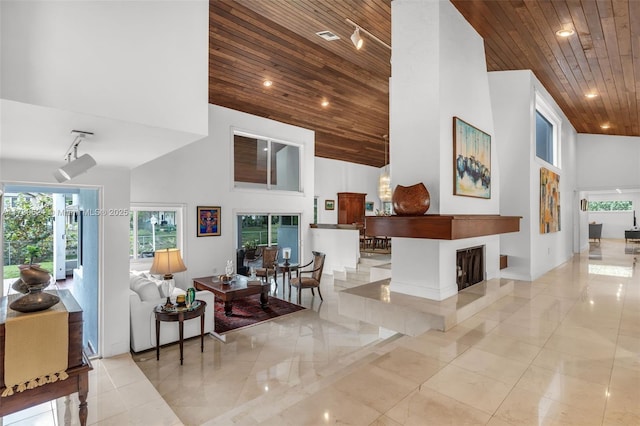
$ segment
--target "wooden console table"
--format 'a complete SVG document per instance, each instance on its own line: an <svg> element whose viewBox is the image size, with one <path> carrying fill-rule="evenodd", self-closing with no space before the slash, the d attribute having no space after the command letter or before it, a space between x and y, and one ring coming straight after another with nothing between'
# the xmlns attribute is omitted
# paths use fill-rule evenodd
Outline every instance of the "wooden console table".
<svg viewBox="0 0 640 426"><path fill-rule="evenodd" d="M0 416L4 416L45 402L78 392L79 400L79 419L82 426L86 425L88 412L87 405L87 398L89 386L88 373L93 367L83 351L83 326L82 309L67 289L51 293L57 294L68 311L68 334L69 338L68 351L68 367L66 371L69 377L65 380L61 380L21 392L17 392L10 396L0 398ZM4 378L5 324L10 302L21 295L11 295L0 298L0 393L5 390Z"/></svg>

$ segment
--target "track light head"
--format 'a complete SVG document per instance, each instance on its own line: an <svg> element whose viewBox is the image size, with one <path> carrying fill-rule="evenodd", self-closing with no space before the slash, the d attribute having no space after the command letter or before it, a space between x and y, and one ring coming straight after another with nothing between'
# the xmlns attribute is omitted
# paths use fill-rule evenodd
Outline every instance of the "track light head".
<svg viewBox="0 0 640 426"><path fill-rule="evenodd" d="M95 160L89 154L85 154L71 161L64 166L60 167L57 172L63 177L67 180L69 180L85 172L89 169L97 164Z"/></svg>
<svg viewBox="0 0 640 426"><path fill-rule="evenodd" d="M351 41L352 41L357 50L359 50L362 48L364 40L363 39L360 34L360 28L358 27L357 26L354 32L351 37Z"/></svg>
<svg viewBox="0 0 640 426"><path fill-rule="evenodd" d="M94 158L87 154L78 157L78 145L88 137L93 136L92 132L73 130L72 133L75 137L71 145L65 155L66 164L57 169L53 174L57 181L61 183L71 179L85 172L89 169L97 164Z"/></svg>

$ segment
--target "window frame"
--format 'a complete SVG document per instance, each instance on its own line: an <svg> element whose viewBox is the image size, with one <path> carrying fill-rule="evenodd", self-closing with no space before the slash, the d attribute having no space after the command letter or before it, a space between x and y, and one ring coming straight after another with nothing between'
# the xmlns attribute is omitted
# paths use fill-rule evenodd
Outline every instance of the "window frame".
<svg viewBox="0 0 640 426"><path fill-rule="evenodd" d="M265 192L275 192L283 194L300 195L304 194L303 176L304 146L303 144L262 135L255 133L234 128L231 128L231 142L230 157L231 169L230 173L231 177L230 181L232 190L247 190ZM267 143L267 149L266 180L267 184L256 184L249 182L236 181L235 176L235 135L239 136L264 141ZM298 180L297 189L293 190L274 188L271 182L272 164L271 160L273 143L280 144L297 148L298 160Z"/></svg>
<svg viewBox="0 0 640 426"><path fill-rule="evenodd" d="M534 133L533 144L534 158L557 169L561 169L562 160L561 143L561 131L562 121L551 105L545 100L537 90L535 93L535 107L533 113ZM552 143L553 161L551 163L537 155L537 133L536 124L537 120L536 113L539 113L545 120L551 124L552 128Z"/></svg>
<svg viewBox="0 0 640 426"><path fill-rule="evenodd" d="M153 257L149 258L144 258L138 257L137 248L138 230L137 213L141 211L175 211L176 235L176 244L178 249L180 249L183 259L186 256L184 242L184 232L185 222L184 213L186 205L182 204L167 204L163 203L159 204L151 203L132 203L130 206L130 216L129 220L131 221L131 215L134 215L133 220L133 229L130 228L130 232L133 232L133 253L130 259L130 263L135 263L139 265L148 265L150 267L153 262ZM131 254L131 246L130 251Z"/></svg>

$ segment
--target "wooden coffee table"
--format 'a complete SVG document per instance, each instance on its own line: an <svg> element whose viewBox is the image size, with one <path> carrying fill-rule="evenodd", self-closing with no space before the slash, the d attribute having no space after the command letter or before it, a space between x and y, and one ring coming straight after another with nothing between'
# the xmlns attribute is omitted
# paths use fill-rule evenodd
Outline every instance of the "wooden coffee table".
<svg viewBox="0 0 640 426"><path fill-rule="evenodd" d="M265 309L268 305L268 293L270 288L270 284L263 284L261 280L249 281L248 277L237 275L235 279L228 284L223 283L217 276L210 276L193 279L194 288L198 290L207 290L213 292L215 296L224 302L225 316L232 316L232 301L243 298L251 295L260 294L261 309Z"/></svg>

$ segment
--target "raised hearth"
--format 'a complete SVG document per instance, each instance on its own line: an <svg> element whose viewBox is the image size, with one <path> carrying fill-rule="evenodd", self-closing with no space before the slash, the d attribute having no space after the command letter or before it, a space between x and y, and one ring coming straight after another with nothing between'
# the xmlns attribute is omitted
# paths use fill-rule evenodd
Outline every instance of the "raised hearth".
<svg viewBox="0 0 640 426"><path fill-rule="evenodd" d="M366 236L381 236L434 239L451 240L514 232L518 232L521 216L481 215L422 215L418 216L366 216Z"/></svg>

